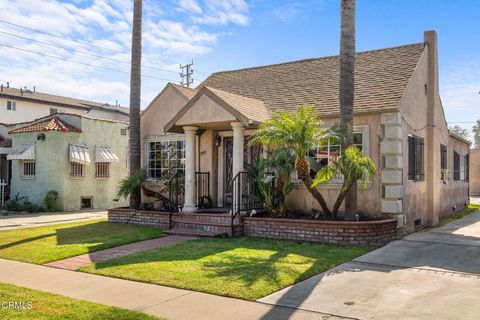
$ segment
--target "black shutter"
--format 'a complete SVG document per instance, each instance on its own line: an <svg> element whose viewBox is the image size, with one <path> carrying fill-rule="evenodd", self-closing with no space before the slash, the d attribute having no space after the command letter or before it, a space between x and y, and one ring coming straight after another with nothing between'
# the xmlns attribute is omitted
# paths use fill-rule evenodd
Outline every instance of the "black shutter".
<svg viewBox="0 0 480 320"><path fill-rule="evenodd" d="M460 155L456 152L454 150L454 180L456 181L460 180Z"/></svg>
<svg viewBox="0 0 480 320"><path fill-rule="evenodd" d="M465 181L469 182L469 155L468 153L465 157Z"/></svg>
<svg viewBox="0 0 480 320"><path fill-rule="evenodd" d="M415 180L415 139L413 136L409 136L408 139L408 179L411 180Z"/></svg>
<svg viewBox="0 0 480 320"><path fill-rule="evenodd" d="M416 168L416 180L424 180L424 142L423 138L416 137L417 149L418 151L416 155L417 160L416 163L417 167Z"/></svg>

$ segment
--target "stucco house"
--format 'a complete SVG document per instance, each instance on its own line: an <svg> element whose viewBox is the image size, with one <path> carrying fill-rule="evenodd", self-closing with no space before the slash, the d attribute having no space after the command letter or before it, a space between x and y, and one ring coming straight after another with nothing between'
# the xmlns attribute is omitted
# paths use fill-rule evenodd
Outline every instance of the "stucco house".
<svg viewBox="0 0 480 320"><path fill-rule="evenodd" d="M57 191L59 195L58 206L61 211L70 211L82 209L101 209L126 204L125 199L116 199L116 193L120 180L127 176L128 130L128 123L123 121L99 119L77 114L58 113L19 125L7 126L11 140L11 147L5 159L11 163L10 175L11 183L11 195L26 196L32 203L43 205L44 197L48 191Z"/></svg>
<svg viewBox="0 0 480 320"><path fill-rule="evenodd" d="M469 142L449 133L439 93L437 38L436 31L426 31L423 42L419 43L356 53L354 129L355 142L375 163L378 173L365 190L359 189L358 204L359 211L375 216L391 216L398 220L397 226L410 233L419 227L436 225L439 219L465 207L468 202L468 176ZM339 122L338 86L339 82L339 56L333 56L213 73L195 89L169 83L150 104L141 116L141 125L143 165L152 183L176 171L185 175L184 212L194 212L198 209L199 187L206 185L216 207L228 208L232 202L231 180L238 172L243 171L245 163L254 163L265 150L247 146L247 140L259 124L273 116L277 110L292 111L300 105L314 104L327 127ZM288 199L290 209L304 211L321 210L299 179ZM318 161L329 162L330 156L341 146L323 145L311 151ZM340 189L339 180L319 187L331 205ZM207 184L198 181L199 173L206 173L209 179ZM152 200L145 196L144 201Z"/></svg>

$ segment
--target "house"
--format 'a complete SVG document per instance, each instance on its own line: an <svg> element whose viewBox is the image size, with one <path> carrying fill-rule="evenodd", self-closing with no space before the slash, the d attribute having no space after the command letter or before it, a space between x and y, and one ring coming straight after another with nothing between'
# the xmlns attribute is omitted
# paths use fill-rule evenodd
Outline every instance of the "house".
<svg viewBox="0 0 480 320"><path fill-rule="evenodd" d="M476 148L471 150L470 155L470 195L475 196L480 196L480 148Z"/></svg>
<svg viewBox="0 0 480 320"><path fill-rule="evenodd" d="M93 118L85 115L62 113L56 113L26 123L7 126L11 144L7 156L3 155L0 161L0 168L6 168L5 161L10 162L9 179L11 183L11 195L25 196L34 204L43 205L45 194L50 191L57 191L59 195L58 206L61 211L70 211L82 209L101 209L126 204L125 199L117 199L116 193L120 180L127 176L128 130L128 123L123 121ZM5 126L0 126L0 135L4 136Z"/></svg>
<svg viewBox="0 0 480 320"><path fill-rule="evenodd" d="M419 43L356 53L354 123L355 143L364 153L372 158L378 170L378 175L369 182L365 190L359 188L358 211L375 216L390 216L397 219L397 226L407 232L423 227L437 224L439 219L465 207L468 202L468 179L469 143L456 135L449 133L439 92L437 36L435 31L426 31L423 42ZM339 122L339 57L333 56L213 73L194 90L169 83L141 115L141 127L143 164L153 185L161 178L179 172L185 176L185 186L183 212L196 212L201 194L208 185L208 194L216 206L227 208L233 206L232 179L243 170L245 163L255 163L262 154L268 156L268 150L247 145L248 138L262 122L274 116L277 110L292 111L300 105L313 104L327 127ZM291 210L306 211L321 209L302 183L295 178L295 188L287 200ZM328 144L316 147L312 152L319 162L326 163L340 146ZM333 204L340 187L339 180L319 187L329 204ZM208 177L208 181L199 181L199 177ZM145 196L144 201L152 200Z"/></svg>
<svg viewBox="0 0 480 320"><path fill-rule="evenodd" d="M128 108L121 107L117 104L113 105L66 97L49 94L27 89L10 87L8 81L6 86L0 84L0 123L7 124L12 124L32 121L39 118L56 113L68 113L86 115L97 118L128 121Z"/></svg>

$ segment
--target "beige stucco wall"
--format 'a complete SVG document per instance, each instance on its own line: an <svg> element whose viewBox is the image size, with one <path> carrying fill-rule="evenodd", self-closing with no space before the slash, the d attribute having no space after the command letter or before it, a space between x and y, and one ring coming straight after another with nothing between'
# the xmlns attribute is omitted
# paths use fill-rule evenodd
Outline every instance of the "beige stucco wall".
<svg viewBox="0 0 480 320"><path fill-rule="evenodd" d="M13 146L23 142L36 142L36 174L35 179L21 179L21 161L12 160L12 196L17 193L21 196L27 196L29 200L42 206L45 194L52 189L59 193L59 209L66 211L80 210L80 196L92 196L94 209L104 209L115 206L127 205L126 199L120 199L118 202L114 201L120 180L127 176L127 154L128 136L120 135L120 130L129 127L127 123L120 122L95 120L65 115L59 115L63 120L80 128L82 133L69 133L49 131L44 133L46 137L44 141L37 141L38 132L16 134L12 135L13 139ZM69 144L83 144L88 146L91 163L84 167L86 177L79 179L70 177ZM110 146L121 161L110 164L110 177L105 179L95 178L95 146Z"/></svg>
<svg viewBox="0 0 480 320"><path fill-rule="evenodd" d="M476 196L480 196L480 148L475 149L471 150L470 155L470 195Z"/></svg>

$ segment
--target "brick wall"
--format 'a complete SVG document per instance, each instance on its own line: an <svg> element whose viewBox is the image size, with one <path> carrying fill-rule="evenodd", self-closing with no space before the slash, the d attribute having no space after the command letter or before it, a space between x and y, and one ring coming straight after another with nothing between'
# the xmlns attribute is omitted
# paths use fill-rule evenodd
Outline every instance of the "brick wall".
<svg viewBox="0 0 480 320"><path fill-rule="evenodd" d="M115 208L108 210L108 221L115 223L128 223L141 225L146 226L168 229L169 225L169 214L165 212L150 211L134 210L126 208Z"/></svg>
<svg viewBox="0 0 480 320"><path fill-rule="evenodd" d="M395 240L396 223L395 219L361 222L321 221L284 219L260 218L245 217L243 220L244 228L244 235L249 236L266 238L296 240L333 244L346 245L362 245L366 244L379 245L384 245L391 241Z"/></svg>

